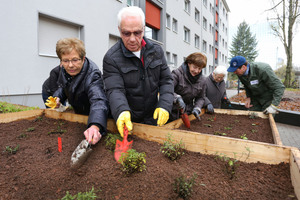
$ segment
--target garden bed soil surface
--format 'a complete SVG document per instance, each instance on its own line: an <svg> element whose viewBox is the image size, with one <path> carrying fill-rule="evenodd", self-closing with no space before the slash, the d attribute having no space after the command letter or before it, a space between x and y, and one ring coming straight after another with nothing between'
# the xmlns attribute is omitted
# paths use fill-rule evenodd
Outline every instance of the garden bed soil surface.
<svg viewBox="0 0 300 200"><path fill-rule="evenodd" d="M190 129L186 128L183 124L178 129L191 131L209 134L242 139L241 136L245 136L249 140L274 144L272 132L269 119L265 119L258 117L251 119L250 116L244 115L239 115L217 114L208 114L206 113L201 116L201 121L195 120L191 121Z"/></svg>
<svg viewBox="0 0 300 200"><path fill-rule="evenodd" d="M93 148L93 152L83 166L76 170L70 170L70 160L72 152L84 137L82 132L86 129L86 125L62 120L49 119L43 116L32 120L24 120L0 124L0 145L1 149L0 170L0 200L29 199L59 199L65 196L68 190L73 196L79 192L91 191L92 187L96 190L102 189L97 194L100 199L164 199L178 199L173 190L174 179L182 175L191 177L196 174L196 183L191 199L296 199L291 181L289 164L267 165L269 164L237 162L236 177L231 180L225 170L225 163L213 155L205 155L193 152L187 152L177 161L169 161L160 151L161 144L144 140L132 135L128 139L133 141L133 148L140 152L146 152L146 171L126 176L120 169L120 165L114 159L113 153L105 148L104 138ZM6 146L14 147L19 145L19 149L14 155L4 151ZM57 144L58 136L62 137L62 153L58 151ZM51 131L66 130L63 134L47 134Z"/></svg>

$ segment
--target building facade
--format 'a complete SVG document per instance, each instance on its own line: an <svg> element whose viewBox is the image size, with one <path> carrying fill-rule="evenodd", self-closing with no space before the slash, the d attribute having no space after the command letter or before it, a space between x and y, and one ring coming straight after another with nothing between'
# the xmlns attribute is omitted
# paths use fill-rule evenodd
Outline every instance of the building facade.
<svg viewBox="0 0 300 200"><path fill-rule="evenodd" d="M203 74L208 75L216 65L227 65L228 45L228 14L229 10L226 0L104 0L100 1L92 0L84 3L79 0L47 0L43 1L35 0L24 1L20 0L5 0L0 6L0 16L2 20L2 30L0 34L1 49L0 54L2 61L0 67L0 101L4 101L31 106L39 106L43 109L43 102L41 96L42 84L48 77L51 70L60 63L55 51L56 41L64 37L77 37L84 41L86 47L87 57L94 61L102 71L102 59L106 52L119 38L117 19L117 13L122 7L135 5L141 7L146 15L146 24L145 35L153 41L161 45L165 51L167 60L171 69L178 68L189 54L197 51L205 54L209 60Z"/></svg>

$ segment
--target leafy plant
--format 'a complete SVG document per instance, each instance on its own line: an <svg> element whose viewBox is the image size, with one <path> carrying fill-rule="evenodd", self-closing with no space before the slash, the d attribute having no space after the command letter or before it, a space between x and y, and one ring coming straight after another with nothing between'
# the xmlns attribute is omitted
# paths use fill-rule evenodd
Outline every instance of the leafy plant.
<svg viewBox="0 0 300 200"><path fill-rule="evenodd" d="M204 126L208 127L212 127L212 125L208 124L204 124Z"/></svg>
<svg viewBox="0 0 300 200"><path fill-rule="evenodd" d="M227 134L223 132L224 133L220 132L216 131L215 133L214 131L214 135L226 136Z"/></svg>
<svg viewBox="0 0 300 200"><path fill-rule="evenodd" d="M24 133L21 133L17 138L21 139L24 138L28 137L28 135Z"/></svg>
<svg viewBox="0 0 300 200"><path fill-rule="evenodd" d="M255 129L252 129L251 132L254 133L259 132Z"/></svg>
<svg viewBox="0 0 300 200"><path fill-rule="evenodd" d="M254 112L250 112L249 114L249 118L252 119L254 119L258 118L258 114Z"/></svg>
<svg viewBox="0 0 300 200"><path fill-rule="evenodd" d="M144 152L142 153L137 152L135 149L130 149L126 152L128 153L122 153L120 159L122 167L120 168L127 174L131 174L135 172L141 172L145 170L146 168L145 164L146 162L146 158L145 160L146 155Z"/></svg>
<svg viewBox="0 0 300 200"><path fill-rule="evenodd" d="M42 121L43 117L42 116L38 116L38 117L33 120L35 121L33 122Z"/></svg>
<svg viewBox="0 0 300 200"><path fill-rule="evenodd" d="M209 121L216 121L216 116L212 117L207 119Z"/></svg>
<svg viewBox="0 0 300 200"><path fill-rule="evenodd" d="M231 130L233 128L231 127L224 127L225 130Z"/></svg>
<svg viewBox="0 0 300 200"><path fill-rule="evenodd" d="M167 157L171 160L173 161L179 159L183 154L184 156L184 147L185 147L181 139L179 143L177 143L173 142L171 134L168 134L167 139L168 140L164 141L163 145L160 149L161 152Z"/></svg>
<svg viewBox="0 0 300 200"><path fill-rule="evenodd" d="M75 195L74 196L69 193L69 191L66 192L66 195L60 200L76 200L74 199L79 200L93 200L98 198L96 194L96 192L100 192L102 190L96 191L94 191L94 187L91 187L93 188L89 191L85 192L80 192Z"/></svg>
<svg viewBox="0 0 300 200"><path fill-rule="evenodd" d="M238 161L235 157L236 157L236 153L234 153L234 157L235 158L231 158L227 156L224 154L219 154L221 155L216 154L217 158L225 162L225 166L226 172L229 176L230 179L233 179L235 176L238 165L236 164Z"/></svg>
<svg viewBox="0 0 300 200"><path fill-rule="evenodd" d="M183 199L188 199L191 195L193 191L193 187L195 184L195 180L197 177L197 175L195 174L190 178L186 177L183 175L175 179L175 181L173 185L174 192L178 194L178 198L179 197Z"/></svg>
<svg viewBox="0 0 300 200"><path fill-rule="evenodd" d="M16 153L19 149L19 145L15 146L17 147L7 146L6 147L4 151L5 152L7 152L11 154L16 154Z"/></svg>
<svg viewBox="0 0 300 200"><path fill-rule="evenodd" d="M241 137L241 139L248 140L248 137L247 139L246 134L243 134Z"/></svg>
<svg viewBox="0 0 300 200"><path fill-rule="evenodd" d="M51 131L48 133L49 135L52 134L62 134L66 132L66 130L62 129L61 130L61 126L65 123L63 122L59 122L59 123L56 130Z"/></svg>
<svg viewBox="0 0 300 200"><path fill-rule="evenodd" d="M37 107L27 107L25 106L12 104L5 102L0 101L0 113L7 113L18 112L22 111L31 110L40 109Z"/></svg>
<svg viewBox="0 0 300 200"><path fill-rule="evenodd" d="M122 136L121 138L120 134L116 134L108 133L106 137L105 138L105 147L111 151L115 151L114 150L116 146L116 141L117 139L121 141L122 140Z"/></svg>
<svg viewBox="0 0 300 200"><path fill-rule="evenodd" d="M30 127L25 130L27 132L31 132L35 130L35 127Z"/></svg>

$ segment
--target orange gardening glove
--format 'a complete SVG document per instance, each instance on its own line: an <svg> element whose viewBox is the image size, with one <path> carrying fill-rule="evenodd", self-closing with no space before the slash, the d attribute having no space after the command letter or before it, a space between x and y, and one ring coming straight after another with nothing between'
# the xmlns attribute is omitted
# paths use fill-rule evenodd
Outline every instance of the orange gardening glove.
<svg viewBox="0 0 300 200"><path fill-rule="evenodd" d="M56 99L58 98L56 97L53 98L52 96L49 96L47 100L46 101L45 105L51 108L51 109L55 109L57 105Z"/></svg>

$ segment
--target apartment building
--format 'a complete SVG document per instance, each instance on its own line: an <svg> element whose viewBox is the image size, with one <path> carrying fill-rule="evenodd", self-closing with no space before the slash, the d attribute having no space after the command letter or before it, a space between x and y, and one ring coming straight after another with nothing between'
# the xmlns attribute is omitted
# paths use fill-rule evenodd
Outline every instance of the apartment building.
<svg viewBox="0 0 300 200"><path fill-rule="evenodd" d="M46 0L42 1L36 0L13 0L2 2L0 9L1 25L0 40L1 44L0 55L2 61L0 67L0 100L31 106L43 106L41 95L42 85L52 69L60 63L55 51L55 43L62 37L77 37L85 42L87 57L94 61L102 71L102 60L105 53L119 38L119 34L117 26L117 13L122 7L135 5L141 7L146 15L146 26L145 35L162 46L166 53L166 58L171 69L178 67L190 53L198 51L206 54L208 58L208 64L203 74L208 75L216 65L227 65L228 45L228 15L229 9L225 0L103 0L99 1L93 0L85 2L78 0Z"/></svg>

